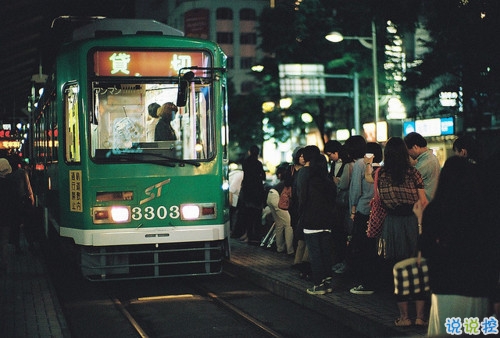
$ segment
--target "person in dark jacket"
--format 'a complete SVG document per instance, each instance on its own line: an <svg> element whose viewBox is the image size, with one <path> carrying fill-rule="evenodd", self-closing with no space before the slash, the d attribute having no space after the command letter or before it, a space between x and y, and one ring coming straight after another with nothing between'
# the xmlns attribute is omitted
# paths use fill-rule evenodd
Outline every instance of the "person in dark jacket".
<svg viewBox="0 0 500 338"><path fill-rule="evenodd" d="M422 256L426 258L429 270L429 280L432 293L428 332L429 336L447 334L445 323L451 318L466 318L477 317L481 321L490 315L490 299L495 291L499 275L498 265L494 261L498 259L498 246L499 246L497 213L493 213L488 210L491 202L486 200L486 186L481 182L484 171L464 157L453 156L446 161L441 171L434 199L424 208L417 203L413 209L421 225L422 232L419 241Z"/></svg>
<svg viewBox="0 0 500 338"><path fill-rule="evenodd" d="M243 172L243 179L241 185L239 200L239 215L238 222L244 230L244 234L240 238L241 241L248 242L253 242L260 241L261 233L261 221L264 202L264 187L265 173L262 162L260 162L258 158L260 151L259 146L253 145L248 152L248 156L244 161L242 166Z"/></svg>
<svg viewBox="0 0 500 338"><path fill-rule="evenodd" d="M155 128L155 141L173 141L177 140L176 134L171 125L172 118L174 113L178 111L177 105L171 102L167 102L157 109L157 113L159 120Z"/></svg>
<svg viewBox="0 0 500 338"><path fill-rule="evenodd" d="M327 162L325 156L318 152L314 154L310 160L309 171L307 180L302 183L298 192L299 196L299 221L304 233L304 237L310 257L313 285L312 287L307 289L307 293L312 294L324 294L328 292L332 292L331 284L332 250L332 233L334 218L333 210L336 198L336 187L332 180L328 178Z"/></svg>
<svg viewBox="0 0 500 338"><path fill-rule="evenodd" d="M309 145L297 151L298 159L298 163L303 166L295 173L293 182L292 193L292 197L293 207L295 210L295 216L296 222L293 221L293 214L292 217L292 224L294 227L294 241L296 241L296 255L294 261L294 267L298 269L300 278L310 279L311 274L311 270L309 254L306 244L305 245L304 232L300 220L300 203L301 205L300 196L300 192L303 188L309 177L310 164L311 158L320 153L319 148L313 145ZM289 213L293 209L289 208Z"/></svg>

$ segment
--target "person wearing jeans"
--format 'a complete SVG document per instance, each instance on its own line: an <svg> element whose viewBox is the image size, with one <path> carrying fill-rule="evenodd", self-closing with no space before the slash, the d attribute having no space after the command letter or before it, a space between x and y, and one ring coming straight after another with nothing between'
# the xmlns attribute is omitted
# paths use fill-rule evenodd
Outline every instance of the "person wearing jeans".
<svg viewBox="0 0 500 338"><path fill-rule="evenodd" d="M320 295L334 291L331 286L332 274L332 245L333 213L336 197L336 187L332 180L327 177L327 164L325 156L319 153L319 148L318 151L313 153L309 162L309 175L301 184L298 192L299 200L299 222L304 234L304 238L309 254L311 266L313 286L307 289L307 293L315 295Z"/></svg>

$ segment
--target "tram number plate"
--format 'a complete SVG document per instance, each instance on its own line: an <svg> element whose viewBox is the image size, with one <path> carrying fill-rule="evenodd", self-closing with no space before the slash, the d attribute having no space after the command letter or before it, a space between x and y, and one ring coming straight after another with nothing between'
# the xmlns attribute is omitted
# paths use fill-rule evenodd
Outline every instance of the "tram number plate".
<svg viewBox="0 0 500 338"><path fill-rule="evenodd" d="M137 221L138 220L146 219L147 220L159 219L162 220L168 218L172 219L176 219L180 217L179 206L171 206L168 208L165 206L160 206L155 209L155 208L151 206L145 207L136 207L132 208L132 219Z"/></svg>

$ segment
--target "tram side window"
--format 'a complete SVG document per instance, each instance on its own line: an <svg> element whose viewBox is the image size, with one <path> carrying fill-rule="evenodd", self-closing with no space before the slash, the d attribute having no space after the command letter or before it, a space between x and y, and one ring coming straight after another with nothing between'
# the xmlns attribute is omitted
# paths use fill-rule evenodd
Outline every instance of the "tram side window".
<svg viewBox="0 0 500 338"><path fill-rule="evenodd" d="M40 110L37 110L34 117L33 128L33 138L32 148L36 169L41 170L58 161L58 134L57 113L55 97L55 91L46 92L42 103L39 102Z"/></svg>
<svg viewBox="0 0 500 338"><path fill-rule="evenodd" d="M81 158L80 139L80 129L78 115L78 97L79 87L77 84L73 84L66 87L64 91L64 99L65 129L66 132L65 137L65 153L66 161L71 163L80 162Z"/></svg>

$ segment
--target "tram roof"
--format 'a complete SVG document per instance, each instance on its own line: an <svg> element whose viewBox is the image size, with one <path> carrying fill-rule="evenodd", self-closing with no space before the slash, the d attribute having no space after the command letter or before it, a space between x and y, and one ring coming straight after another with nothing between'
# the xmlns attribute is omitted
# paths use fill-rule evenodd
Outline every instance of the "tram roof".
<svg viewBox="0 0 500 338"><path fill-rule="evenodd" d="M75 41L92 38L103 36L136 35L159 35L184 36L183 32L172 27L154 20L136 19L124 19L102 18L103 19L98 19L84 26L78 28L73 31L72 40Z"/></svg>

